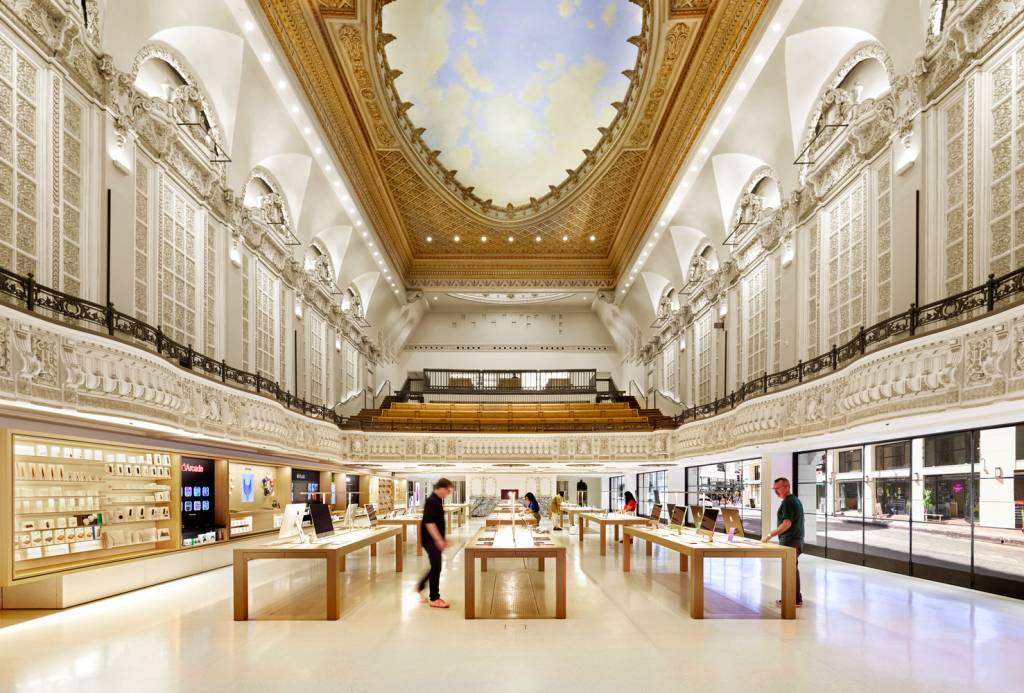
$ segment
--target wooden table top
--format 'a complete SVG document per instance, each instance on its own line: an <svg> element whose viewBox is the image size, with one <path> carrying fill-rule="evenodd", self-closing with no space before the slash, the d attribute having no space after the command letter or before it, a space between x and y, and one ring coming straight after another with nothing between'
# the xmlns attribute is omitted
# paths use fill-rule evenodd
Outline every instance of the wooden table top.
<svg viewBox="0 0 1024 693"><path fill-rule="evenodd" d="M527 527L500 526L483 528L467 543L465 549L489 551L532 551L536 552L565 551L565 546L550 535L545 532L535 532Z"/></svg>
<svg viewBox="0 0 1024 693"><path fill-rule="evenodd" d="M609 513L606 515L603 513L582 513L581 516L589 520L600 523L621 524L626 524L631 523L642 524L649 523L650 519L627 513Z"/></svg>
<svg viewBox="0 0 1024 693"><path fill-rule="evenodd" d="M714 542L708 542L706 538L699 536L691 529L684 529L682 534L666 528L627 527L623 531L632 537L655 543L668 548L689 554L698 553L713 553L717 556L776 558L782 557L795 549L774 543L764 543L758 540L736 537L730 543L724 534L714 534Z"/></svg>
<svg viewBox="0 0 1024 693"><path fill-rule="evenodd" d="M344 553L355 551L374 543L395 536L401 532L401 528L394 526L389 527L365 528L358 529L320 538L312 538L310 543L298 543L296 538L276 539L265 544L251 547L238 548L234 550L235 554L244 553L250 555L266 554L275 555L298 552L338 551Z"/></svg>

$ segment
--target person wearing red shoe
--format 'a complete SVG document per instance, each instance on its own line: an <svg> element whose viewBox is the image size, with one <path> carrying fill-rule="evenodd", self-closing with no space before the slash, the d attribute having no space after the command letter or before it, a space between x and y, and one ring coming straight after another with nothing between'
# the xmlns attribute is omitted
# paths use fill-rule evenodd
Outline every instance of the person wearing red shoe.
<svg viewBox="0 0 1024 693"><path fill-rule="evenodd" d="M453 487L452 481L442 477L435 483L433 492L425 503L421 524L422 544L428 555L430 567L418 584L417 592L421 595L425 587L429 584L429 602L430 607L448 609L449 605L440 597L439 584L441 574L443 553L448 547L446 540L446 525L443 501L450 493Z"/></svg>

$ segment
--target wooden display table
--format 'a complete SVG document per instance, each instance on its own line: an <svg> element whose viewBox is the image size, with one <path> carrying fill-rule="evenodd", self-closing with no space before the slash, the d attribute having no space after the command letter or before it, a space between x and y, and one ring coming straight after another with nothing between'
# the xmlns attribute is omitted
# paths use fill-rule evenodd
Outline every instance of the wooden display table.
<svg viewBox="0 0 1024 693"><path fill-rule="evenodd" d="M459 526L463 526L468 523L469 513L469 504L465 503L450 503L443 506L446 512L450 511L454 514L459 514ZM445 521L449 521L447 517Z"/></svg>
<svg viewBox="0 0 1024 693"><path fill-rule="evenodd" d="M372 556L377 556L377 544L393 537L396 543L395 572L402 572L403 539L405 532L401 527L379 527L353 530L345 533L313 540L307 544L300 544L293 538L276 540L260 546L235 549L233 555L234 587L233 601L234 621L248 620L248 563L253 560L276 559L326 559L326 620L338 620L340 616L340 605L338 585L338 573L345 570L345 559L348 554L369 547Z"/></svg>
<svg viewBox="0 0 1024 693"><path fill-rule="evenodd" d="M486 572L488 559L507 558L536 558L538 562L538 569L543 571L545 558L555 558L556 570L556 611L555 618L566 619L566 592L567 576L566 547L547 535L540 535L535 539L533 532L526 528L514 528L510 526L502 526L491 529L486 528L479 531L465 546L465 619L475 619L476 577L476 560L480 559L482 572Z"/></svg>
<svg viewBox="0 0 1024 693"><path fill-rule="evenodd" d="M485 520L486 527L493 527L507 525L523 525L536 526L540 523L532 514L528 515L514 515L510 513L497 513L488 516Z"/></svg>
<svg viewBox="0 0 1024 693"><path fill-rule="evenodd" d="M591 521L599 524L600 542L600 548L599 552L601 556L606 555L607 526L614 526L614 537L617 542L619 538L620 527L625 527L633 525L648 525L651 521L647 518L639 517L635 515L622 513L610 513L606 514L590 512L592 513L581 513L578 518L579 536L582 545L586 528Z"/></svg>
<svg viewBox="0 0 1024 693"><path fill-rule="evenodd" d="M403 517L379 519L378 524L384 526L398 526L403 528L402 534L405 541L408 541L408 535L407 528L414 527L416 554L421 556L423 551L422 542L422 518L413 516L405 516Z"/></svg>
<svg viewBox="0 0 1024 693"><path fill-rule="evenodd" d="M578 516L584 513L601 512L600 508L587 506L563 505L560 513L564 516L568 516L569 520L569 526L573 526L576 524Z"/></svg>
<svg viewBox="0 0 1024 693"><path fill-rule="evenodd" d="M647 541L647 555L651 555L654 543L680 553L680 571L689 571L689 588L690 616L694 619L704 619L704 584L703 575L705 558L741 558L782 559L782 619L796 619L796 573L797 557L795 549L777 544L763 543L751 539L735 538L733 542L726 541L725 535L715 535L715 542L709 542L688 529L681 535L672 530L635 527L625 527L624 533L623 572L630 572L632 543L634 539Z"/></svg>

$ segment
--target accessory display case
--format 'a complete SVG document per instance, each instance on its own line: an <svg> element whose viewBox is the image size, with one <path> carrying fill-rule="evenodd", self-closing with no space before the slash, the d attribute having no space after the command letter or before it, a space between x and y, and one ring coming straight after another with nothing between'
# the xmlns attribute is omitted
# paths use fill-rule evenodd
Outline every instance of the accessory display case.
<svg viewBox="0 0 1024 693"><path fill-rule="evenodd" d="M178 456L167 451L45 436L10 433L8 438L12 461L10 533L11 578L17 579L132 556L169 550L177 546L178 518L177 499Z"/></svg>

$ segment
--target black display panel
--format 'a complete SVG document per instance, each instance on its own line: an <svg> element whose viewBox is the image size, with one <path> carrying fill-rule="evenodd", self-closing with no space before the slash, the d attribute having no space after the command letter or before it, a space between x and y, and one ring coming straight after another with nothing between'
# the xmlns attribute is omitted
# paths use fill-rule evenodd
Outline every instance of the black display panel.
<svg viewBox="0 0 1024 693"><path fill-rule="evenodd" d="M181 461L181 504L182 530L187 531L208 530L214 528L214 502L215 460L182 456Z"/></svg>
<svg viewBox="0 0 1024 693"><path fill-rule="evenodd" d="M672 509L671 516L671 524L682 527L684 525L686 518L686 506L677 505Z"/></svg>
<svg viewBox="0 0 1024 693"><path fill-rule="evenodd" d="M311 470L306 470L293 468L292 473L292 503L311 503L320 501L322 497L317 495L319 490L320 472Z"/></svg>
<svg viewBox="0 0 1024 693"><path fill-rule="evenodd" d="M326 504L320 503L312 503L308 507L315 534L318 538L335 534L330 510Z"/></svg>

